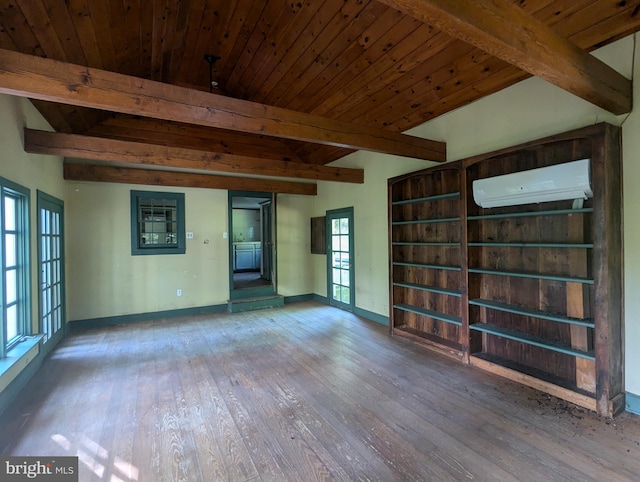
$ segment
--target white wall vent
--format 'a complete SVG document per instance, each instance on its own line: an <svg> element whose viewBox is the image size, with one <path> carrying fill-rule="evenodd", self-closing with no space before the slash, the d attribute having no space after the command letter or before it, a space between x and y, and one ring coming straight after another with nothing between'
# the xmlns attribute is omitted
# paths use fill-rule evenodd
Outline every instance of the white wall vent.
<svg viewBox="0 0 640 482"><path fill-rule="evenodd" d="M484 208L520 205L524 204L545 202L549 201L587 199L593 196L590 184L590 159L584 159L575 161L477 180L473 181L473 195L475 203Z"/></svg>

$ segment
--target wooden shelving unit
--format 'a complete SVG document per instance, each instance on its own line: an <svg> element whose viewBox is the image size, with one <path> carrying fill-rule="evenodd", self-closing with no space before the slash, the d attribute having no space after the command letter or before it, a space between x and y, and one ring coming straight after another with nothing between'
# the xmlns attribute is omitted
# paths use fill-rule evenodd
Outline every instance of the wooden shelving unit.
<svg viewBox="0 0 640 482"><path fill-rule="evenodd" d="M621 216L619 129L604 124L389 180L391 334L423 339L430 347L458 356L462 361L519 381L609 416L624 408L622 319ZM586 158L591 160L592 197L576 209L570 200L483 210L473 202L471 193L474 180Z"/></svg>
<svg viewBox="0 0 640 482"><path fill-rule="evenodd" d="M460 313L461 244L460 239L461 226L459 213L460 197L459 165L434 170L419 179L411 177L399 179L390 191L390 271L394 274L391 285L392 333L419 338L424 342L460 357L462 353L460 327L462 323Z"/></svg>
<svg viewBox="0 0 640 482"><path fill-rule="evenodd" d="M593 249L590 228L593 211L591 207L578 210L564 209L571 201L554 203L558 209L540 211L538 206L523 206L519 209L539 209L514 212L515 216L474 215L468 217L468 231L472 240L467 243L470 262L468 282L469 290L469 330L484 334L478 350L470 353L472 363L476 357L497 362L503 366L517 366L519 372L528 374L578 393L589 395L595 392L595 355L593 347L594 322L584 314L590 312L594 280L589 274ZM483 211L476 206L469 206L469 212ZM575 376L580 370L583 381L579 384ZM578 343L579 333L586 342ZM505 169L512 167L505 162Z"/></svg>

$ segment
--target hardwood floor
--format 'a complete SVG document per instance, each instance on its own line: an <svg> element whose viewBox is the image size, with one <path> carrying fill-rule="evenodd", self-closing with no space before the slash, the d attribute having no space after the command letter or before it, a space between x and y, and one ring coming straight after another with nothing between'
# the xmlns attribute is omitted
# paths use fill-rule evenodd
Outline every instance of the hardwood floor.
<svg viewBox="0 0 640 482"><path fill-rule="evenodd" d="M80 480L196 481L277 480L638 480L640 469L640 418L626 413L613 421L428 351L405 340L388 337L386 327L310 301L278 309L165 320L72 332L59 346L0 420L0 452L4 455L80 455Z"/></svg>

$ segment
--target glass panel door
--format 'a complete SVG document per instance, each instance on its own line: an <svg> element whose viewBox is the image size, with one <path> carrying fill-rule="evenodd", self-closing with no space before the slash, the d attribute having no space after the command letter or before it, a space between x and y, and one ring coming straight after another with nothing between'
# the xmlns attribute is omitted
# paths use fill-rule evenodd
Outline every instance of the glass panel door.
<svg viewBox="0 0 640 482"><path fill-rule="evenodd" d="M62 338L65 319L64 300L63 221L63 202L38 191L38 214L39 244L38 251L40 271L39 280L39 308L40 324L45 344L53 339Z"/></svg>
<svg viewBox="0 0 640 482"><path fill-rule="evenodd" d="M353 208L327 211L328 259L328 293L330 304L351 310L355 304L354 298L355 290L354 282L353 245Z"/></svg>

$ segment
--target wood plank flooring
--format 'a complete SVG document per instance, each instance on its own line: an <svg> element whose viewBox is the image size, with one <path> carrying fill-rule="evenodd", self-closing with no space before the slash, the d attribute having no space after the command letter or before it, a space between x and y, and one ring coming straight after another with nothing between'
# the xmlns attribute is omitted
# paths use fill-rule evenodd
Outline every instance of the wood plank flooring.
<svg viewBox="0 0 640 482"><path fill-rule="evenodd" d="M585 410L431 352L406 340L388 337L386 327L359 318L349 313L309 301L277 309L164 320L73 332L61 343L0 420L0 453L7 455L79 455L81 480L196 481L290 480L295 481L335 480L638 480L640 473L640 418L626 413L610 421Z"/></svg>

